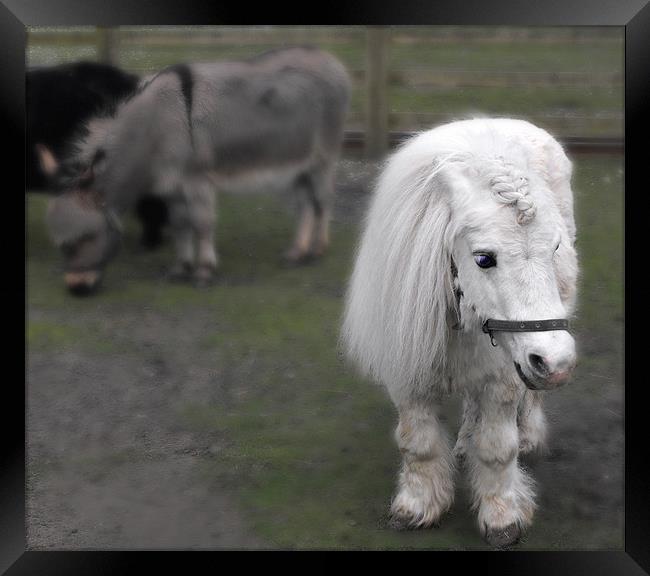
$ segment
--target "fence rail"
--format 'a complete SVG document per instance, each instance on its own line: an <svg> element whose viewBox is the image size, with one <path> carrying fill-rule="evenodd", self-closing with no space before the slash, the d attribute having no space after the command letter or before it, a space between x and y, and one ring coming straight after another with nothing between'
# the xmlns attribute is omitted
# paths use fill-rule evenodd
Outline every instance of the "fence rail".
<svg viewBox="0 0 650 576"><path fill-rule="evenodd" d="M624 139L611 137L589 137L570 136L557 138L559 141L569 153L577 154L584 153L623 154L625 149ZM365 135L363 131L357 130L347 130L344 135L344 148L353 151L363 151L365 148ZM418 131L392 131L388 133L388 147L392 149L419 133Z"/></svg>

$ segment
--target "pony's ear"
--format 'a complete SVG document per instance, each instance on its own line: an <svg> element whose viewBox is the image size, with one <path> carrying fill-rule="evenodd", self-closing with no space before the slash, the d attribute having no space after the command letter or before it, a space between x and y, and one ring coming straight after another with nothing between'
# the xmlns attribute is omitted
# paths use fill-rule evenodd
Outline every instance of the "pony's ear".
<svg viewBox="0 0 650 576"><path fill-rule="evenodd" d="M573 201L573 195L571 184L573 166L560 144L554 138L550 137L537 152L538 160L543 168L544 178L552 193L564 222L572 243L575 242L576 227L574 218Z"/></svg>

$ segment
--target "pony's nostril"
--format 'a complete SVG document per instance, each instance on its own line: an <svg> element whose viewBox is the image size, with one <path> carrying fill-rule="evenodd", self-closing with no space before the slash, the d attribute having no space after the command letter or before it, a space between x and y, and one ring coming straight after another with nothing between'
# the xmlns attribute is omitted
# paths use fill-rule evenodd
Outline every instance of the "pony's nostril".
<svg viewBox="0 0 650 576"><path fill-rule="evenodd" d="M544 359L544 358L536 354L529 354L529 361L530 365L537 374L541 376L547 376L549 372L549 368Z"/></svg>

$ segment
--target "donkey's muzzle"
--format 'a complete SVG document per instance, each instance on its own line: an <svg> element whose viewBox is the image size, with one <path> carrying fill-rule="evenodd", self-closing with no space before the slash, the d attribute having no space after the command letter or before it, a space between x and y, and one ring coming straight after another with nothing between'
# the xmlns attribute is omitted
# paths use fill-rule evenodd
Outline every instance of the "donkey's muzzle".
<svg viewBox="0 0 650 576"><path fill-rule="evenodd" d="M88 271L76 272L66 272L64 275L64 282L68 290L75 296L87 296L93 294L99 286L101 278L101 274L99 271L89 270Z"/></svg>

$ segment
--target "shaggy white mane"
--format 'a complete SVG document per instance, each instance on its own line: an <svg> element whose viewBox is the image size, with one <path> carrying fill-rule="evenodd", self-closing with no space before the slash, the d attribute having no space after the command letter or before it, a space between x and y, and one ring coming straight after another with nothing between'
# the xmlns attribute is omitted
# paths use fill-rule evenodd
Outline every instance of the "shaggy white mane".
<svg viewBox="0 0 650 576"><path fill-rule="evenodd" d="M499 157L491 161L494 166L494 171L489 175L490 187L497 200L506 204L514 204L517 211L517 223L524 224L533 219L536 213L536 208L529 193L529 187L528 178L515 165L508 163L503 157Z"/></svg>

